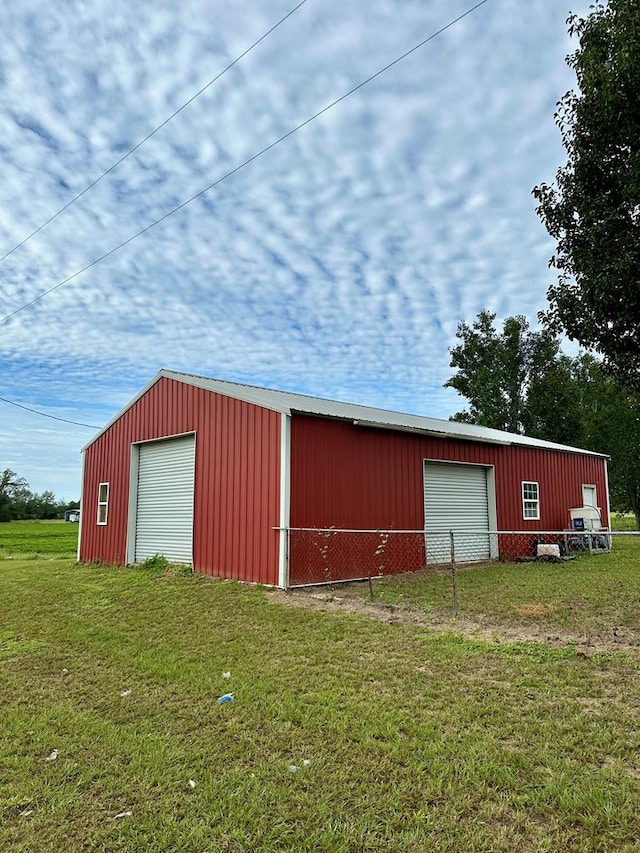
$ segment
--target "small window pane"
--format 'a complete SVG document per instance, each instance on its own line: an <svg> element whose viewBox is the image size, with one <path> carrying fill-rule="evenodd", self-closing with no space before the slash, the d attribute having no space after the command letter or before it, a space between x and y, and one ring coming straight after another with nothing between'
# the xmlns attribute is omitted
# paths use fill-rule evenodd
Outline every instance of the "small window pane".
<svg viewBox="0 0 640 853"><path fill-rule="evenodd" d="M107 525L109 493L109 482L106 483L100 483L98 490L97 515L97 525Z"/></svg>
<svg viewBox="0 0 640 853"><path fill-rule="evenodd" d="M523 518L530 520L540 520L539 490L538 482L530 482L522 481L522 496Z"/></svg>

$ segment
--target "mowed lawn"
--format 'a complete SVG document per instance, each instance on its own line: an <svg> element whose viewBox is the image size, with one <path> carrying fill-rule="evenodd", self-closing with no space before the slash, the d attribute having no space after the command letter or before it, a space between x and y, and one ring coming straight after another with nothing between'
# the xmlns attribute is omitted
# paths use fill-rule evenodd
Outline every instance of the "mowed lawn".
<svg viewBox="0 0 640 853"><path fill-rule="evenodd" d="M639 659L618 653L581 656L572 648L556 649L540 644L484 643L404 624L386 624L358 615L282 607L262 589L175 573L78 565L66 559L17 559L0 559L0 850L5 851L265 851L635 851L640 850ZM217 696L233 690L234 702L218 706Z"/></svg>
<svg viewBox="0 0 640 853"><path fill-rule="evenodd" d="M462 617L471 617L499 625L543 626L550 630L569 631L585 642L607 640L640 647L640 535L614 535L612 552L591 556L585 554L570 562L552 563L497 563L484 566L460 568L457 573L459 611ZM443 570L436 574L426 571L388 577L373 582L374 600L411 607L428 614L450 614L453 608L452 579L449 571ZM350 587L362 598L369 598L368 585Z"/></svg>
<svg viewBox="0 0 640 853"><path fill-rule="evenodd" d="M77 550L79 524L56 520L15 521L0 524L0 560L8 558L30 555L35 558L39 556L52 557L75 557Z"/></svg>

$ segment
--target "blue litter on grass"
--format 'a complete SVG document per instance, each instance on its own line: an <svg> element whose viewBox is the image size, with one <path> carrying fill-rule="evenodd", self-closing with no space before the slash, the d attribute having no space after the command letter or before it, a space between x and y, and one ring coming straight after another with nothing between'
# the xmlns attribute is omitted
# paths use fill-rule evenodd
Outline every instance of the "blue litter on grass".
<svg viewBox="0 0 640 853"><path fill-rule="evenodd" d="M231 702L234 700L234 694L232 693L227 693L229 694L225 694L217 699L217 703L220 704Z"/></svg>

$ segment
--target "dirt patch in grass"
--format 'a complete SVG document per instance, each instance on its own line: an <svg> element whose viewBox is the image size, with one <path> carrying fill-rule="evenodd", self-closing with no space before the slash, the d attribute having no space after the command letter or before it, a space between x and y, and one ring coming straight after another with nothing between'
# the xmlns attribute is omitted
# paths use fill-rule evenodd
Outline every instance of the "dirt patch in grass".
<svg viewBox="0 0 640 853"><path fill-rule="evenodd" d="M532 618L539 618L550 614L554 609L552 606L538 603L527 603L515 606L513 609L517 615Z"/></svg>
<svg viewBox="0 0 640 853"><path fill-rule="evenodd" d="M493 642L526 642L543 643L554 648L575 647L577 654L583 656L604 652L618 651L640 656L640 639L635 632L617 629L610 639L596 638L568 630L556 629L550 630L548 625L502 619L493 619L487 615L472 617L447 615L436 612L427 614L423 611L407 606L377 601L369 601L363 598L362 585L350 584L340 587L339 594L331 590L306 589L302 588L288 591L273 590L268 593L270 599L291 607L355 613L384 622L421 626L437 631L459 634L468 638L486 640ZM553 608L542 605L530 604L514 608L515 615L530 619L548 614Z"/></svg>

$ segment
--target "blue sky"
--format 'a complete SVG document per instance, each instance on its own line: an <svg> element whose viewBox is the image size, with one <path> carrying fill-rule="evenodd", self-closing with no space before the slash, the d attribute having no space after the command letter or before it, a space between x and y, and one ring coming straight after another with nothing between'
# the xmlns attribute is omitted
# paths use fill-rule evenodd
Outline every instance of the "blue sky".
<svg viewBox="0 0 640 853"><path fill-rule="evenodd" d="M564 24L569 11L584 12L587 4L558 0L489 0L485 5L348 99L138 240L0 326L0 395L57 416L100 426L112 417L161 367L445 418L464 405L453 391L444 389L457 324L487 307L501 318L520 312L534 320L553 275L546 265L554 247L536 215L531 187L552 177L565 158L553 117L556 102L575 82L563 59L572 48ZM0 81L0 256L20 241L161 122L295 5L295 0L184 1L74 0L60 4L26 0L4 9ZM190 197L470 7L470 0L347 0L309 0L283 25L96 187L0 265L0 316L5 316ZM0 402L0 469L12 467L38 491L49 488L68 500L79 496L81 448L93 431L46 419Z"/></svg>

